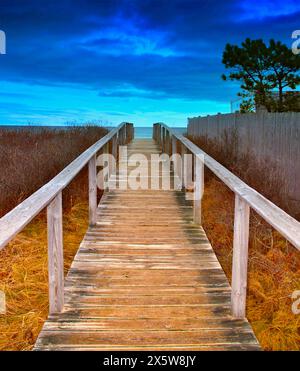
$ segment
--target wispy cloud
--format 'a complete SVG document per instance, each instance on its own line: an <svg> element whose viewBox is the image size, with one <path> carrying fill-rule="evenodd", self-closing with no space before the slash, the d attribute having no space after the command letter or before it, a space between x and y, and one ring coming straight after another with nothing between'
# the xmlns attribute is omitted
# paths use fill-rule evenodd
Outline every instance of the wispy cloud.
<svg viewBox="0 0 300 371"><path fill-rule="evenodd" d="M279 17L292 15L300 12L300 5L298 0L267 0L256 2L249 0L243 0L239 3L241 14L237 18L240 20L245 20L250 19L257 20L261 20L269 18L275 18Z"/></svg>

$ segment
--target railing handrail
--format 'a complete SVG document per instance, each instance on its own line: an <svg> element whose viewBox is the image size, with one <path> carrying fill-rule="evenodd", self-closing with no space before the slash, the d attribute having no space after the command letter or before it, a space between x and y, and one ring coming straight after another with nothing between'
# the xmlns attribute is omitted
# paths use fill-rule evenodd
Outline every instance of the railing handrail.
<svg viewBox="0 0 300 371"><path fill-rule="evenodd" d="M54 198L60 193L89 162L93 156L107 144L127 123L123 122L94 144L87 149L67 166L56 176L8 213L0 219L0 250L2 249L20 232L45 208L49 205Z"/></svg>
<svg viewBox="0 0 300 371"><path fill-rule="evenodd" d="M187 149L195 155L203 156L205 165L237 195L238 195L252 208L267 222L286 238L289 242L299 250L300 250L300 223L295 219L258 192L249 186L239 178L218 162L181 134L173 130L163 123L158 123L163 127L173 136L183 143Z"/></svg>

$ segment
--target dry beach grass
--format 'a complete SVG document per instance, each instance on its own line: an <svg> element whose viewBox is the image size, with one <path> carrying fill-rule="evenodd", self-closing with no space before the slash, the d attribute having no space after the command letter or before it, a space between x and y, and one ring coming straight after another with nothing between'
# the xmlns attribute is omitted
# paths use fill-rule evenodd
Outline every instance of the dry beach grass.
<svg viewBox="0 0 300 371"><path fill-rule="evenodd" d="M300 316L292 313L292 293L296 290L300 290L300 252L289 243L255 213L251 211L248 288L247 303L247 316L263 349L268 350L300 350ZM259 162L252 153L242 158L238 158L235 149L235 138L234 133L226 133L219 142L209 140L205 138L190 138L206 152L232 171L251 186L288 212L299 218L299 210L291 208L284 194L284 185L275 168L268 163ZM221 264L228 278L231 277L234 205L234 194L208 170L206 170L205 185L205 192L203 202L203 225Z"/></svg>
<svg viewBox="0 0 300 371"><path fill-rule="evenodd" d="M249 263L249 286L247 304L247 315L263 348L267 350L300 350L300 317L291 312L291 292L300 289L300 253L253 212L251 219ZM7 314L0 316L0 350L30 350L48 314L48 288L46 222L44 212L0 252L0 289L6 293L7 307ZM54 176L85 149L105 134L105 130L97 126L87 128L70 128L66 131L39 131L26 130L22 132L0 132L0 159L1 163L0 184L0 214L4 214ZM203 203L204 228L227 275L230 279L231 271L234 201L233 193L210 173L206 170L206 185ZM276 173L276 168L269 176L262 164L258 165L254 157L250 156L238 161L234 149L234 138L229 135L219 143L208 142L205 138L192 138L203 149L277 204L289 211L289 205L285 201L284 193L278 191L284 188ZM88 217L87 196L87 173L85 168L64 193L64 252L66 273L86 229ZM298 210L291 210L296 215Z"/></svg>
<svg viewBox="0 0 300 371"><path fill-rule="evenodd" d="M31 349L42 326L48 314L48 281L47 258L47 234L45 213L41 213L37 218L4 249L0 253L0 289L6 293L7 313L0 316L0 350L27 350ZM3 215L52 178L83 151L108 132L101 127L93 126L75 127L60 130L34 130L29 128L15 131L0 130L0 159L1 163L0 184L0 213ZM83 169L64 192L64 251L65 273L70 265L88 225L87 186L87 169Z"/></svg>
<svg viewBox="0 0 300 371"><path fill-rule="evenodd" d="M32 223L21 233L4 250L0 252L0 290L4 291L6 295L7 313L4 315L0 315L0 350L30 350L34 344L37 337L48 314L48 280L47 257L47 236L46 221L44 216L41 216ZM64 265L66 273L70 265L87 228L88 212L87 203L77 203L64 214Z"/></svg>
<svg viewBox="0 0 300 371"><path fill-rule="evenodd" d="M0 216L2 216L50 180L56 175L68 164L86 149L100 138L107 133L106 129L93 125L85 125L87 126L69 127L62 129L52 129L42 128L40 129L28 128L12 130L0 129L0 162L1 166L0 179ZM64 206L71 206L76 200L76 198L81 199L81 195L86 193L86 177L80 175L75 182L64 192Z"/></svg>

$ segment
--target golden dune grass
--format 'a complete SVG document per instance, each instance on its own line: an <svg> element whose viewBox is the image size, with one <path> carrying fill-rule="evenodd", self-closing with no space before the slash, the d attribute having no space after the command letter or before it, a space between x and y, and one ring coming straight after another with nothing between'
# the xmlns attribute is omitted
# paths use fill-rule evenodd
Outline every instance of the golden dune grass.
<svg viewBox="0 0 300 371"><path fill-rule="evenodd" d="M263 348L267 350L300 350L300 316L292 314L291 307L291 292L300 289L300 255L298 251L287 243L282 237L252 212L251 219L250 248L249 255L249 279L247 305L247 315ZM34 343L48 314L48 288L46 218L42 214L21 233L13 241L7 248L0 252L0 289L6 293L7 305L7 315L0 315L0 350L30 350ZM232 193L220 182L210 174L207 178L203 206L204 227L219 259L229 279L231 271L233 224L233 212L234 198ZM69 206L64 214L64 240L65 274L70 265L86 230L88 217L86 197L86 172L83 172L70 188L68 194Z"/></svg>
<svg viewBox="0 0 300 371"><path fill-rule="evenodd" d="M6 293L7 311L6 315L0 315L0 350L30 350L34 344L37 337L48 314L48 284L47 235L46 218L42 215L33 222L8 245L4 250L0 252L0 289ZM68 212L64 214L64 265L66 274L81 241L86 231L88 224L88 208L87 203L77 203Z"/></svg>
<svg viewBox="0 0 300 371"><path fill-rule="evenodd" d="M107 130L99 126L95 126L89 125L77 127L70 127L63 129L49 129L45 128L37 129L27 127L17 130L8 130L0 128L0 212L1 217L50 180L86 149L106 134ZM64 207L70 207L75 201L77 197L81 201L81 195L86 194L86 176L77 177L77 182L72 182L72 185L65 190L64 195ZM86 169L82 172L87 174Z"/></svg>
<svg viewBox="0 0 300 371"><path fill-rule="evenodd" d="M252 212L251 221L249 260L248 291L247 302L247 316L262 347L266 350L300 350L300 315L294 315L291 308L292 304L291 294L295 290L300 290L300 253L276 232L262 221L260 217ZM207 181L203 203L203 225L221 264L229 280L231 276L233 229L234 195L219 181L213 178Z"/></svg>
<svg viewBox="0 0 300 371"><path fill-rule="evenodd" d="M4 250L0 251L0 289L6 293L7 311L5 315L0 315L0 350L27 350L31 349L48 314L47 228L44 211L18 235ZM51 179L81 153L108 132L104 128L89 125L84 127L73 127L66 130L33 130L29 128L17 131L8 131L0 128L0 161L1 165L0 180L0 217ZM63 192L64 218L64 260L66 273L70 265L87 228L88 222L88 209L87 205L88 191L88 177L87 170L85 167Z"/></svg>
<svg viewBox="0 0 300 371"><path fill-rule="evenodd" d="M300 290L300 252L288 243L284 238L252 211L250 225L249 265L247 307L247 316L263 349L268 350L300 350L300 315L293 314L291 294L296 290ZM234 206L234 194L206 168L205 189L203 201L203 225L221 264L228 278L231 279L232 261L233 228ZM299 210L290 209L282 189L282 182L277 176L276 170L262 164L258 165L256 159L250 155L241 160L237 158L233 144L234 138L228 138L217 143L203 138L191 138L194 142L260 192L270 199L295 215L299 215Z"/></svg>

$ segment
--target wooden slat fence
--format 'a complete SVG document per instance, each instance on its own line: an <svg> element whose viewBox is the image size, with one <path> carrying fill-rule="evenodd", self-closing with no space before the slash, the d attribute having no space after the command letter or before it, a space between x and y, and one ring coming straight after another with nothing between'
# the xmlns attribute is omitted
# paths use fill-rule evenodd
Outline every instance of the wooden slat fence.
<svg viewBox="0 0 300 371"><path fill-rule="evenodd" d="M232 114L222 114L210 116L190 118L188 122L188 136L203 136L212 139L220 140L225 130L230 130L234 129L238 136L238 143L237 147L239 154L251 153L255 155L255 158L274 165L285 182L285 193L292 203L300 206L300 113L293 112L283 113L274 113L262 112L264 113Z"/></svg>

